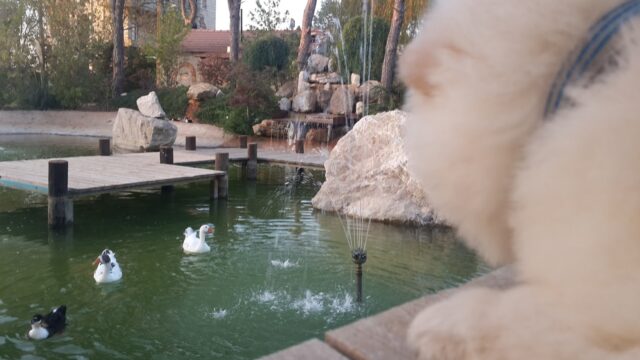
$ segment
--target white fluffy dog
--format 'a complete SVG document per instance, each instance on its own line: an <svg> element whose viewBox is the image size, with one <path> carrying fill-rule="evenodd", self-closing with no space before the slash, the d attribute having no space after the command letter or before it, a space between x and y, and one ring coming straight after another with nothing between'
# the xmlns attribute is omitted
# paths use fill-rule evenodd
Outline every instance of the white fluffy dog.
<svg viewBox="0 0 640 360"><path fill-rule="evenodd" d="M507 290L467 289L421 312L409 329L409 341L422 359L640 359L640 15L627 22L616 36L616 62L591 82L581 81L565 90L573 103L544 118L546 101L558 72L573 51L586 41L590 27L624 0L441 0L426 15L422 31L405 52L398 68L409 88L406 144L411 172L421 181L438 213L457 227L461 236L488 261L496 265L515 263L519 284Z"/></svg>

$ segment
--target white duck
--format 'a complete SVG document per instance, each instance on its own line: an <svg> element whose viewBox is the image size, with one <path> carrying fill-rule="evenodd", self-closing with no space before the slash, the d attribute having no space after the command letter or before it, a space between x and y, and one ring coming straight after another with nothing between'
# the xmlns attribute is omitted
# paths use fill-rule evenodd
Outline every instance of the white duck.
<svg viewBox="0 0 640 360"><path fill-rule="evenodd" d="M122 272L120 266L117 261L114 252L106 248L97 258L93 265L99 264L94 273L94 278L97 283L106 283L118 281L122 278Z"/></svg>
<svg viewBox="0 0 640 360"><path fill-rule="evenodd" d="M186 228L184 233L185 237L183 244L183 249L185 253L190 254L195 254L209 252L211 247L205 242L205 238L207 234L213 235L214 230L214 226L211 224L206 224L201 226L198 234L190 227Z"/></svg>

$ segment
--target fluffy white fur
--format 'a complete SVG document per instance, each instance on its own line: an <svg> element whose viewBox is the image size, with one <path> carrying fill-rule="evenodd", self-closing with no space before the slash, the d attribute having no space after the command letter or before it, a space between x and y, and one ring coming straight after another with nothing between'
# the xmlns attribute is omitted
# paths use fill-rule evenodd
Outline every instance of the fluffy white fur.
<svg viewBox="0 0 640 360"><path fill-rule="evenodd" d="M423 359L640 359L640 20L625 27L620 67L585 89L569 89L576 106L559 112L550 120L543 120L544 105L553 80L571 51L583 41L590 25L623 0L536 0L525 2L502 0L440 0L424 19L424 28L405 53L398 68L410 89L406 141L410 170L421 181L438 213L456 226L466 242L494 265L515 262L521 284L507 291L481 289L467 290L422 312L410 326L409 341Z"/></svg>

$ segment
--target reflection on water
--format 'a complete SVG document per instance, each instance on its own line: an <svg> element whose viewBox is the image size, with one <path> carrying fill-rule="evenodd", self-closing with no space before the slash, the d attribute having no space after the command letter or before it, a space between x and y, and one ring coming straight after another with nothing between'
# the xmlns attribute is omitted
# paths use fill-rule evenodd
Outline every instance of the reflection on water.
<svg viewBox="0 0 640 360"><path fill-rule="evenodd" d="M456 285L487 270L471 253L453 239L452 233L446 228L421 228L372 223L368 243L368 259L364 274L365 303L356 305L353 298L354 282L353 265L340 221L335 215L314 211L310 202L323 178L323 172L307 172L303 179L296 179L297 172L291 168L260 166L258 182L244 182L241 167L232 166L230 172L230 199L209 201L207 183L179 186L170 194L161 194L159 190L121 193L80 199L75 202L75 226L68 232L49 232L46 223L46 198L8 189L0 189L0 357L60 358L171 359L251 359L321 335L328 330L432 292ZM26 336L31 316L61 304L67 304L69 326L64 334L42 342L27 341ZM184 228L206 223L216 224L215 236L207 240L213 250L209 253L195 256L184 256L181 246ZM93 260L105 247L114 250L123 269L123 280L114 284L96 285L93 279ZM0 137L0 147L19 153L27 150Z"/></svg>

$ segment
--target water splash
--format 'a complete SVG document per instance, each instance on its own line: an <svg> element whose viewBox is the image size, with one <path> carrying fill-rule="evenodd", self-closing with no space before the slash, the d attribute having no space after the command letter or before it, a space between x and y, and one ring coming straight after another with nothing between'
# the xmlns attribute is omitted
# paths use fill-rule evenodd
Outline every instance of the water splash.
<svg viewBox="0 0 640 360"><path fill-rule="evenodd" d="M310 290L306 290L304 298L296 300L292 303L292 308L300 312L304 315L308 315L312 313L317 313L322 311L324 307L324 294L321 292L317 294L313 294Z"/></svg>
<svg viewBox="0 0 640 360"><path fill-rule="evenodd" d="M298 262L293 262L288 259L283 260L285 261L277 260L271 260L271 265L277 268L287 269L290 268L297 267L299 266Z"/></svg>
<svg viewBox="0 0 640 360"><path fill-rule="evenodd" d="M211 318L216 319L222 319L226 317L228 313L228 310L226 309L216 309L215 307L212 311L207 313L206 315Z"/></svg>

